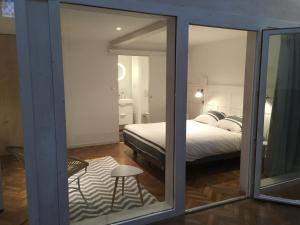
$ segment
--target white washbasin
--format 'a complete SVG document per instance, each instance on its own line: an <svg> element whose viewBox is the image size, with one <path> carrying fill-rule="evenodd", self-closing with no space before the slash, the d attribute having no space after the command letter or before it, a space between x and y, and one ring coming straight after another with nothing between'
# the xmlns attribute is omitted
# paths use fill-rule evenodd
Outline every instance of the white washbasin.
<svg viewBox="0 0 300 225"><path fill-rule="evenodd" d="M133 99L125 98L127 99L119 99L119 103L120 105L129 104L133 104Z"/></svg>

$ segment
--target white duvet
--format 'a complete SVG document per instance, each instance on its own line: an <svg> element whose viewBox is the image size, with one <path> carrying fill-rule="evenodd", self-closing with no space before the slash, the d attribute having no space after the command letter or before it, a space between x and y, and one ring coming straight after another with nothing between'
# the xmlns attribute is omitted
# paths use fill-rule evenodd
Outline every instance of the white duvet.
<svg viewBox="0 0 300 225"><path fill-rule="evenodd" d="M191 120L187 120L187 140L186 161L192 161L203 158L220 154L229 153L240 151L241 147L241 133L237 133L229 131L213 126L206 124L201 123ZM136 124L126 125L124 131L129 130L131 135L133 133L165 149L165 123ZM143 140L140 138L144 143L148 141ZM156 146L149 144L153 147ZM155 147L160 151L159 148Z"/></svg>

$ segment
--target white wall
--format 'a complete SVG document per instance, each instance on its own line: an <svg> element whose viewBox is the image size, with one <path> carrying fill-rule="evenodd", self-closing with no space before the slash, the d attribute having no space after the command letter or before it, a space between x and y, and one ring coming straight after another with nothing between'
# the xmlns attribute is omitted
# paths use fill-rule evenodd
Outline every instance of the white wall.
<svg viewBox="0 0 300 225"><path fill-rule="evenodd" d="M238 38L219 41L193 46L189 47L189 76L188 78L189 82L195 83L201 80L202 77L207 77L210 84L218 84L239 85L243 85L244 81L245 66L246 54L246 37L241 37L243 38Z"/></svg>
<svg viewBox="0 0 300 225"><path fill-rule="evenodd" d="M63 37L63 55L64 69L65 91L66 118L67 132L67 141L68 147L74 147L113 143L118 142L118 91L117 68L117 55L108 54L106 43L94 40L88 40L72 39L69 35Z"/></svg>
<svg viewBox="0 0 300 225"><path fill-rule="evenodd" d="M143 121L143 115L149 111L149 102L148 98L149 84L149 57L145 56L132 56L132 96L134 100L134 123L142 123Z"/></svg>
<svg viewBox="0 0 300 225"><path fill-rule="evenodd" d="M150 56L150 60L149 67L150 71L149 86L149 105L150 121L148 122L159 122L166 121L166 66L166 56L164 55L152 55L154 56Z"/></svg>
<svg viewBox="0 0 300 225"><path fill-rule="evenodd" d="M206 77L208 84L215 85L234 85L241 86L244 84L244 80L246 56L246 44L247 40L246 37L241 37L237 38L231 39L190 46L189 50L189 60L188 83L188 89L199 87L199 88L203 88L203 81ZM189 118L193 118L202 112L202 100L195 99L193 95L189 95L188 100L188 114Z"/></svg>

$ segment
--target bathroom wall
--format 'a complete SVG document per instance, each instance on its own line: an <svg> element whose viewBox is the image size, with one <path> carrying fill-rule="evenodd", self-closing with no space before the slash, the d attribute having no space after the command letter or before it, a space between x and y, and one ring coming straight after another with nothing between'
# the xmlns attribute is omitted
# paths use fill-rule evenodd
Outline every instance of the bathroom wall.
<svg viewBox="0 0 300 225"><path fill-rule="evenodd" d="M151 55L149 56L118 56L118 62L123 64L126 68L127 74L124 80L119 81L119 92L121 98L133 98L135 103L134 106L134 123L155 122L160 122L165 121L166 101L166 55Z"/></svg>

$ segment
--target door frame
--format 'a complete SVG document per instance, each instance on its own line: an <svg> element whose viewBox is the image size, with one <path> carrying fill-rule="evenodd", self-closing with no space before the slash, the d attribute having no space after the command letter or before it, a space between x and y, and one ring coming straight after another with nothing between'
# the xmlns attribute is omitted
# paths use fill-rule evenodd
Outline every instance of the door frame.
<svg viewBox="0 0 300 225"><path fill-rule="evenodd" d="M280 197L271 196L261 193L261 190L271 190L279 188L286 185L291 184L298 180L298 184L300 178L284 181L279 183L273 184L268 187L260 187L261 180L262 158L263 140L264 122L265 100L266 96L267 80L268 65L269 47L269 37L272 35L276 35L296 33L300 33L300 28L295 27L295 28L270 29L262 29L262 40L261 44L262 44L261 60L260 79L260 92L258 106L258 117L256 150L255 165L254 195L254 198L262 200L271 201L273 202L284 203L292 205L300 205L300 200L296 200L288 199Z"/></svg>
<svg viewBox="0 0 300 225"><path fill-rule="evenodd" d="M27 187L29 219L31 225L51 225L55 224L64 225L69 225L68 212L68 198L66 164L66 151L59 151L66 148L63 88L61 46L59 20L59 0L24 0L15 2L17 43L21 93L25 154L25 160ZM259 94L256 82L259 78L260 39L262 29L268 26L277 27L294 27L298 25L294 22L272 19L265 19L225 13L197 8L177 6L168 4L131 0L65 0L62 2L120 10L163 15L176 17L175 51L175 73L176 81L172 90L176 92L176 99L173 95L173 119L174 139L173 143L175 148L174 163L174 191L175 205L174 209L137 218L127 221L127 224L144 224L164 219L178 215L184 214L184 201L185 183L180 181L185 180L185 163L182 159L185 155L186 94L188 54L188 24L197 24L205 26L224 27L234 29L245 29L257 32L254 77L252 88L253 108L251 120L252 128L251 133L256 132L256 105ZM254 181L252 173L254 160L249 163L249 196L253 196L253 185ZM256 142L256 136L252 141Z"/></svg>

